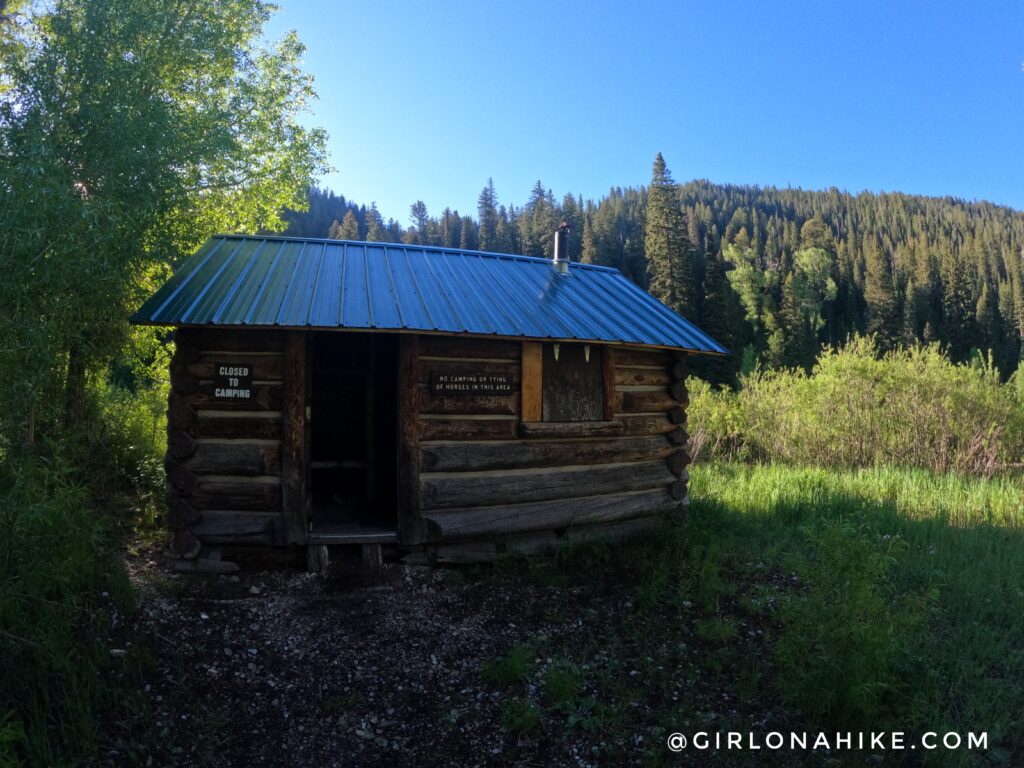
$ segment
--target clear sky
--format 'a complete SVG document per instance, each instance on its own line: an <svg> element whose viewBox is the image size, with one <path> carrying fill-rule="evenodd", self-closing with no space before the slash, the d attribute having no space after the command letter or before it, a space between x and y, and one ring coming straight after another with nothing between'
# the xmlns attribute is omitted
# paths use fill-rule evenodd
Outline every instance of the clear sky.
<svg viewBox="0 0 1024 768"><path fill-rule="evenodd" d="M538 178L560 198L567 190L595 200L611 187L647 184L654 153L662 151L676 179L860 191L893 191L983 199L1024 208L1024 2L967 2L910 0L826 2L621 2L430 2L277 0L281 9L269 26L272 36L294 27L307 46L306 67L315 77L320 98L310 122L328 130L334 171L320 183L361 203L377 202L382 214L408 224L408 205L421 198L435 216L447 205L475 215L476 197L488 178L493 176L500 202L521 204Z"/></svg>

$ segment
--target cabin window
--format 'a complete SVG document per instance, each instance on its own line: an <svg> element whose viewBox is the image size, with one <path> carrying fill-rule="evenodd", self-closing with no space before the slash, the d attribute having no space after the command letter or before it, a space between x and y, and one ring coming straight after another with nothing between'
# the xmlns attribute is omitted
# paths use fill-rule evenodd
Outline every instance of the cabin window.
<svg viewBox="0 0 1024 768"><path fill-rule="evenodd" d="M604 416L604 390L602 356L602 348L591 345L561 343L543 345L542 358L542 420L546 422L580 422L601 421Z"/></svg>

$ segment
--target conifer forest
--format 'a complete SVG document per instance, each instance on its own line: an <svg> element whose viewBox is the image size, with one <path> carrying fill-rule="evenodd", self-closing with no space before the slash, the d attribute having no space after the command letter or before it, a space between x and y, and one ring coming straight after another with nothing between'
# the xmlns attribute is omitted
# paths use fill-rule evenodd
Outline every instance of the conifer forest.
<svg viewBox="0 0 1024 768"><path fill-rule="evenodd" d="M571 252L575 260L614 267L694 322L735 353L728 361L705 363L705 376L720 384L732 381L739 372L756 366L810 368L823 346L838 346L854 334L875 334L881 349L938 342L955 363L985 357L1006 377L1018 368L1024 331L1024 213L989 203L891 193L851 193L835 189L816 191L720 184L702 180L677 183L659 154L649 187L615 187L595 202L567 193L559 198L539 180L522 204L501 201L492 180L480 192L475 216L448 208L432 216L420 200L410 206L409 221L384 220L374 204L368 207L326 190L310 189L308 212L287 212L288 234L358 240L400 242L551 257L555 227L563 220L571 225Z"/></svg>

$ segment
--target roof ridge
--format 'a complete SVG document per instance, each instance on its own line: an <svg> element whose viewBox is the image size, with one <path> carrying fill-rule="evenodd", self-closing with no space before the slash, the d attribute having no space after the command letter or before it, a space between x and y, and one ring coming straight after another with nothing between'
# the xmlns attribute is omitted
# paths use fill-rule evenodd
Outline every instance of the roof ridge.
<svg viewBox="0 0 1024 768"><path fill-rule="evenodd" d="M311 243L329 243L333 244L400 248L408 250L416 250L479 256L490 258L537 263L552 263L547 258L472 249L450 248L444 246L373 241L345 240L325 238L287 236L277 234L216 233L209 238L276 241ZM571 267L620 274L620 269L608 266L591 264L579 261L571 261Z"/></svg>

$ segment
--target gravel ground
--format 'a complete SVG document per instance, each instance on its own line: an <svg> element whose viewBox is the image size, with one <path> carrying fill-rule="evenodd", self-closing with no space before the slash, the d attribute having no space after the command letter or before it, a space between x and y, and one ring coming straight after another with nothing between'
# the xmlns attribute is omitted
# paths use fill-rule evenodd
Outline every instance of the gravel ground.
<svg viewBox="0 0 1024 768"><path fill-rule="evenodd" d="M170 574L169 563L153 560L131 566L140 597L139 610L122 633L128 656L143 659L139 722L125 724L123 714L110 723L105 759L110 765L203 766L361 766L592 765L596 735L583 732L575 739L556 724L542 723L525 735L508 734L501 724L501 709L510 693L487 686L480 673L482 661L500 656L516 645L541 640L556 643L580 632L601 631L599 626L585 627L579 610L580 588L543 587L512 575L467 577L460 572L390 564L373 580L355 571L335 573L328 579L295 571L265 571L199 578ZM616 610L617 596L611 595L599 606L586 596L590 621L608 620Z"/></svg>

